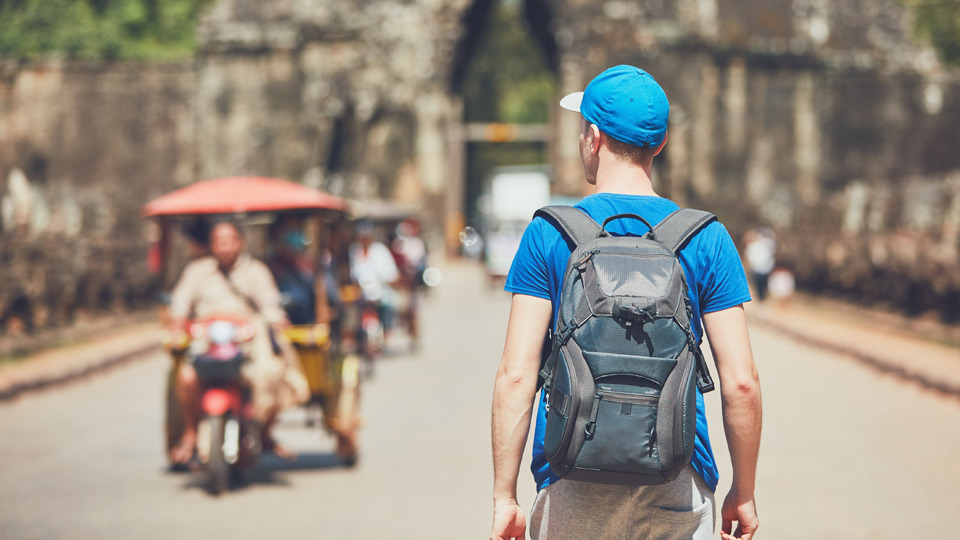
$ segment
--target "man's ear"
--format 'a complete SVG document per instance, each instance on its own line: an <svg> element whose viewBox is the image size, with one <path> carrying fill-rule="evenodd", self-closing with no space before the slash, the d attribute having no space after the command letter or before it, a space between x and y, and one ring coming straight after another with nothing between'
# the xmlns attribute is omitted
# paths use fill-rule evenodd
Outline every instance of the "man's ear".
<svg viewBox="0 0 960 540"><path fill-rule="evenodd" d="M667 142L668 136L668 132L665 132L664 139L656 149L654 156L657 156L662 151L665 146Z"/></svg>
<svg viewBox="0 0 960 540"><path fill-rule="evenodd" d="M595 124L590 124L588 128L587 139L588 137L590 153L593 154L598 154L600 149L601 133L597 125ZM607 136L604 133L603 136Z"/></svg>

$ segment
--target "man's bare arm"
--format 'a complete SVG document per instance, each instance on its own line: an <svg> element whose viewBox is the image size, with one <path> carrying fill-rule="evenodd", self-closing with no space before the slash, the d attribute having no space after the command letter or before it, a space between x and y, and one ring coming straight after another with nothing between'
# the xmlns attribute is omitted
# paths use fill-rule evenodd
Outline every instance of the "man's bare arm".
<svg viewBox="0 0 960 540"><path fill-rule="evenodd" d="M725 540L738 537L747 540L752 538L759 524L757 517L754 496L756 469L761 431L762 413L759 377L750 344L743 307L740 305L732 308L703 315L704 325L718 370L723 411L724 428L733 466L733 483L721 509L722 521L721 537ZM733 521L738 523L736 531L731 531Z"/></svg>
<svg viewBox="0 0 960 540"><path fill-rule="evenodd" d="M543 337L547 330L552 312L551 301L516 293L513 297L504 350L497 373L494 391L492 414L492 429L494 476L494 520L491 539L524 538L526 525L524 515L517 502L517 481L520 463L530 425L531 412L534 400Z"/></svg>

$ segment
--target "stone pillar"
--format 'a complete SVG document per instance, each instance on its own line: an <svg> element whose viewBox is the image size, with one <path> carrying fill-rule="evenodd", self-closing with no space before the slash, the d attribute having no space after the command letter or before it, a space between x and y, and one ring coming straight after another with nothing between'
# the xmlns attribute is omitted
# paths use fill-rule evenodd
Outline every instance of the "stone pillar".
<svg viewBox="0 0 960 540"><path fill-rule="evenodd" d="M457 136L462 107L456 103L451 103L451 98L445 93L436 89L423 92L415 104L416 116L416 154L417 170L424 196L424 209L432 208L435 212L424 212L432 218L431 230L444 231L447 247L455 236L454 229L458 232L463 220L462 197L464 174L462 145L454 144L453 139Z"/></svg>
<svg viewBox="0 0 960 540"><path fill-rule="evenodd" d="M775 144L772 136L764 131L757 131L753 136L747 160L745 191L748 200L761 207L767 202L767 198L774 186L774 180Z"/></svg>
<svg viewBox="0 0 960 540"><path fill-rule="evenodd" d="M584 193L585 186L583 169L579 152L580 115L566 110L558 110L555 115L556 121L554 125L555 132L553 136L554 144L553 156L556 175L554 190L557 194L576 196ZM552 106L559 109L558 103L560 98L569 93L583 90L588 82L585 78L581 65L576 62L571 61L562 63L558 86L559 92Z"/></svg>
<svg viewBox="0 0 960 540"><path fill-rule="evenodd" d="M677 0L676 7L678 19L697 33L703 39L709 41L716 39L718 31L718 4L717 0Z"/></svg>
<svg viewBox="0 0 960 540"><path fill-rule="evenodd" d="M945 212L942 226L940 248L950 256L956 257L960 239L960 172L953 172L945 181L945 191L950 201Z"/></svg>
<svg viewBox="0 0 960 540"><path fill-rule="evenodd" d="M820 151L820 136L815 92L814 75L811 71L804 71L799 74L794 96L794 129L795 145L794 154L796 166L796 188L798 196L801 202L808 205L816 203L820 196L819 166L821 158Z"/></svg>
<svg viewBox="0 0 960 540"><path fill-rule="evenodd" d="M692 184L695 192L699 197L704 198L713 195L715 191L714 156L716 131L715 126L715 120L718 91L718 70L711 57L705 57L700 60L700 85L694 106L693 130L692 135Z"/></svg>
<svg viewBox="0 0 960 540"><path fill-rule="evenodd" d="M665 147L668 157L669 192L665 195L682 207L688 204L688 192L690 173L690 131L688 117L685 110L678 104L673 104L671 108L669 122L667 147ZM655 186L659 189L654 178Z"/></svg>
<svg viewBox="0 0 960 540"><path fill-rule="evenodd" d="M462 100L458 97L450 104L447 125L447 175L448 179L446 199L445 240L448 253L455 254L459 248L459 234L466 224L465 217L465 198L467 166L466 145L463 122L464 117Z"/></svg>
<svg viewBox="0 0 960 540"><path fill-rule="evenodd" d="M733 155L741 155L745 150L746 128L747 80L747 66L744 58L732 58L728 66L726 86L724 92L725 116L725 123L724 127L726 134L725 140L727 152Z"/></svg>

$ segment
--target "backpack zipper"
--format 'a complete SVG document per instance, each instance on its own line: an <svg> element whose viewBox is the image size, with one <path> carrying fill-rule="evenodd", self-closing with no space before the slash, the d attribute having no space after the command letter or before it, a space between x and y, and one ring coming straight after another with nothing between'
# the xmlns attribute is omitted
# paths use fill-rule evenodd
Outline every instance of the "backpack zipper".
<svg viewBox="0 0 960 540"><path fill-rule="evenodd" d="M659 401L659 397L619 392L607 391L602 393L602 397L612 401L646 405L658 405Z"/></svg>
<svg viewBox="0 0 960 540"><path fill-rule="evenodd" d="M591 409L590 418L584 427L584 431L587 440L592 439L595 432L597 415L598 415L600 401L603 399L604 395L603 391L597 390L594 394L593 404Z"/></svg>
<svg viewBox="0 0 960 540"><path fill-rule="evenodd" d="M631 257L640 258L659 258L657 257L667 258L671 257L671 253L637 253L630 251L620 251L608 248L600 248L598 249L590 250L579 260L577 264L580 264L584 262L595 255L599 254Z"/></svg>

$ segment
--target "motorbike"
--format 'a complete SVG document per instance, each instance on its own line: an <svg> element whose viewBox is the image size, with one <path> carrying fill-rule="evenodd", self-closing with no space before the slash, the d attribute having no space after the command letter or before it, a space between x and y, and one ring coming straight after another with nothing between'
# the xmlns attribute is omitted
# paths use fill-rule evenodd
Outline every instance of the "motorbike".
<svg viewBox="0 0 960 540"><path fill-rule="evenodd" d="M380 315L380 303L384 301L383 297L385 294L384 287L378 283L361 282L360 286L362 294L360 325L366 354L374 359L381 355L385 347L385 327Z"/></svg>
<svg viewBox="0 0 960 540"><path fill-rule="evenodd" d="M357 353L363 360L365 373L368 377L373 375L375 362L382 354L385 346L385 328L380 316L379 297L370 292L375 288L369 284L348 285L341 288L341 299L344 305L343 341L347 350Z"/></svg>
<svg viewBox="0 0 960 540"><path fill-rule="evenodd" d="M261 431L254 418L250 390L241 373L243 364L248 360L247 345L253 337L254 329L250 323L226 317L213 317L191 324L189 329L190 341L187 357L191 360L200 384L200 404L201 414L197 434L197 455L204 468L208 490L215 495L227 490L232 480L242 480L244 475L256 462L262 450Z"/></svg>

